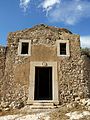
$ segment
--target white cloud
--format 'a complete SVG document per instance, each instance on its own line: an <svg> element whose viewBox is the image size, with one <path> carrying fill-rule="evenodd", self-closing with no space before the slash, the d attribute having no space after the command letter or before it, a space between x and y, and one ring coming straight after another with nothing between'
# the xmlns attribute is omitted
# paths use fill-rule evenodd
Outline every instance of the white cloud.
<svg viewBox="0 0 90 120"><path fill-rule="evenodd" d="M23 8L23 9L25 13L27 8L28 8L30 1L31 0L20 0L20 7Z"/></svg>
<svg viewBox="0 0 90 120"><path fill-rule="evenodd" d="M87 18L90 17L90 1L88 0L37 0L36 2L33 0L32 0L33 3L34 1L34 5L35 4L44 11L46 12L46 16L49 21L52 22L62 22L66 24L72 25L76 24L76 23L81 21L83 18ZM31 0L20 0L20 7L23 8L24 12L26 12L26 11L29 6L30 2L31 2Z"/></svg>
<svg viewBox="0 0 90 120"><path fill-rule="evenodd" d="M40 6L41 7L47 12L51 10L55 5L60 4L60 1L62 0L43 0L45 1L41 3Z"/></svg>
<svg viewBox="0 0 90 120"><path fill-rule="evenodd" d="M90 36L81 36L80 39L81 43L81 47L85 47L83 48L87 47L90 48Z"/></svg>
<svg viewBox="0 0 90 120"><path fill-rule="evenodd" d="M68 1L66 0L62 0L62 1L58 3L57 1L56 7L51 6L54 7L48 12L48 16L47 16L49 20L49 21L54 22L62 22L68 24L73 25L83 19L83 18L90 17L90 1L76 0L72 0ZM43 9L45 9L44 6ZM47 10L47 7L46 8Z"/></svg>

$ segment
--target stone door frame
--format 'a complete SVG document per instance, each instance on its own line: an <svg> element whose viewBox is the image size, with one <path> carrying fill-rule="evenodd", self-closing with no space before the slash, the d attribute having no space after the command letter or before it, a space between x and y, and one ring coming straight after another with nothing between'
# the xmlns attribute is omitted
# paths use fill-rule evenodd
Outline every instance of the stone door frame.
<svg viewBox="0 0 90 120"><path fill-rule="evenodd" d="M58 87L57 72L57 62L51 62L43 61L39 62L35 61L36 62L30 62L30 74L29 79L30 77L29 82L29 93L28 100L28 104L32 104L36 102L51 102L55 104L58 104L59 103L58 98ZM35 84L35 67L52 67L52 100L34 100L34 96Z"/></svg>

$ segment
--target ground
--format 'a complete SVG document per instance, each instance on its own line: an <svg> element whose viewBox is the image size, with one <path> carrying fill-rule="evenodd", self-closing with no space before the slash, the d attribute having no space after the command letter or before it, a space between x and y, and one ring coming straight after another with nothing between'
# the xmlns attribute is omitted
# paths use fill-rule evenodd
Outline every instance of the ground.
<svg viewBox="0 0 90 120"><path fill-rule="evenodd" d="M26 106L21 109L18 110L18 109L6 111L1 111L0 113L1 117L0 115L0 120L90 120L90 100L86 100L89 102L87 102L84 100L82 100L82 105L80 102L76 102L63 105L56 107L58 108L50 109L30 109L30 106Z"/></svg>

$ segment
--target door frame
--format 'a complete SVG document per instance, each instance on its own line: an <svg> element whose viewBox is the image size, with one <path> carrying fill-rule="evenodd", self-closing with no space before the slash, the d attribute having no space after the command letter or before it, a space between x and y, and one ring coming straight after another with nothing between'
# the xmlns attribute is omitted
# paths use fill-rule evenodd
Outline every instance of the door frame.
<svg viewBox="0 0 90 120"><path fill-rule="evenodd" d="M52 102L56 104L58 104L59 103L58 98L58 87L57 72L57 62L51 62L43 61L39 62L35 61L34 62L30 62L30 69L29 84L29 91L28 102L26 103L31 104L32 104L36 102ZM35 84L35 67L52 67L52 100L34 100L34 96Z"/></svg>

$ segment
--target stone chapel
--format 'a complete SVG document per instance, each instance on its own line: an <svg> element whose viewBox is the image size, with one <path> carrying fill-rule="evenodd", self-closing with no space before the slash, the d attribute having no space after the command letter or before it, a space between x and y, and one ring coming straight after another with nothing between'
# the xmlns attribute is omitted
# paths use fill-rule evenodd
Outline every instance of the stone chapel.
<svg viewBox="0 0 90 120"><path fill-rule="evenodd" d="M87 74L87 78L86 78L84 57L81 56L80 40L80 36L75 34L64 28L60 28L48 26L43 24L40 24L35 26L31 28L18 31L9 33L8 36L7 42L7 46L5 47L0 46L0 101L11 102L9 103L21 101L25 104L32 105L54 105L52 106L58 105L69 102L74 101L76 97L83 98L89 96L89 91L87 85L87 79L89 75Z"/></svg>

